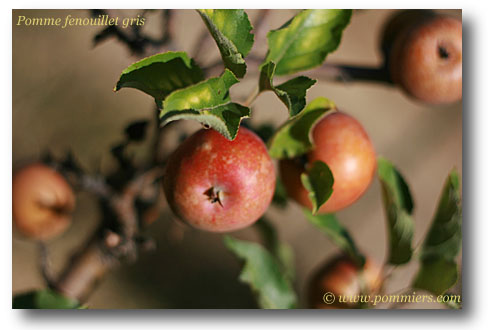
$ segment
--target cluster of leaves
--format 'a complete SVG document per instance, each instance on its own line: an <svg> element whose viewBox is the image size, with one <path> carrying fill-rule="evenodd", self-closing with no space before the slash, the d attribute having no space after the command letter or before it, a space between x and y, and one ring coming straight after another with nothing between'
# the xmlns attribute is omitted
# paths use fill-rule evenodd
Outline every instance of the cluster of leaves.
<svg viewBox="0 0 488 330"><path fill-rule="evenodd" d="M251 111L248 106L242 105L231 100L229 91L246 73L247 68L245 60L254 43L251 24L245 10L198 10L200 15L216 43L225 66L224 72L219 76L205 79L202 69L184 52L167 52L146 58L131 65L123 71L115 87L115 92L125 87L135 88L152 96L160 110L161 126L175 120L186 119L195 120L218 131L229 140L233 140L236 136L242 119L250 117ZM305 10L300 12L280 28L268 33L268 53L260 68L259 92L270 91L274 92L287 108L291 119L300 114L305 107L306 91L317 81L304 76L296 77L276 86L273 82L275 75L287 75L312 68L322 64L327 54L338 48L343 30L350 20L351 10Z"/></svg>
<svg viewBox="0 0 488 330"><path fill-rule="evenodd" d="M461 249L462 241L462 207L458 174L454 169L446 179L437 209L427 236L420 246L420 268L412 284L414 288L426 290L436 294L443 294L457 282L458 270L456 258ZM412 215L414 204L408 186L399 171L386 159L380 158L378 162L378 174L381 181L384 205L387 218L389 235L389 255L388 262L393 265L400 265L405 264L411 260L414 254L412 246L414 231L414 223Z"/></svg>

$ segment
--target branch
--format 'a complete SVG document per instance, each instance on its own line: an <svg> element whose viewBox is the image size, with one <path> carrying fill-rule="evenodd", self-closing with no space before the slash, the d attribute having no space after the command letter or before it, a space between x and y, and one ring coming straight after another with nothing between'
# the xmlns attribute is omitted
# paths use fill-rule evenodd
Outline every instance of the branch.
<svg viewBox="0 0 488 330"><path fill-rule="evenodd" d="M153 185L155 180L159 179L163 173L162 168L154 167L131 180L119 195L112 192L108 195L99 196L104 216L107 217L89 240L84 245L80 252L75 253L57 281L52 282L52 287L63 295L82 301L86 299L102 276L110 269L116 267L123 261L133 262L137 259L138 251L154 248L153 242L141 236L140 231L143 224L140 220L135 204L136 201L148 186ZM114 219L117 225L112 224Z"/></svg>
<svg viewBox="0 0 488 330"><path fill-rule="evenodd" d="M359 81L367 81L392 85L393 83L390 78L389 73L387 68L383 66L379 67L369 67L353 66L329 63L325 63L319 67L304 72L304 74L309 75L314 78L317 78L329 81L348 83ZM246 58L246 62L248 65L248 74L251 76L259 76L259 66L265 59L251 55L250 55ZM213 73L215 71L223 69L223 64L220 59L203 68L203 71L207 74Z"/></svg>
<svg viewBox="0 0 488 330"><path fill-rule="evenodd" d="M160 37L156 39L141 32L141 26L135 25L131 26L131 29L122 29L115 25L109 26L96 34L93 40L95 46L104 41L110 38L115 38L120 42L126 45L134 55L143 56L148 56L150 47L159 49L165 46L172 46L173 42L172 33L172 10L166 9L162 11L162 33ZM110 16L106 10L97 9L95 10L91 10L91 15L96 18L100 15L106 15ZM148 10L143 10L140 15L141 17L145 16Z"/></svg>

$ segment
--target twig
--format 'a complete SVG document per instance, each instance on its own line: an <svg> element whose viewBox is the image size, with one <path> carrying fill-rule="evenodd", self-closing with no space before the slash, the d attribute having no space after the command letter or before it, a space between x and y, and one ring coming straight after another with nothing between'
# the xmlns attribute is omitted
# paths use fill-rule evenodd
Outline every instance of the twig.
<svg viewBox="0 0 488 330"><path fill-rule="evenodd" d="M84 244L82 249L72 257L70 262L65 268L58 280L52 283L52 287L66 296L82 301L89 295L97 282L107 270L117 266L122 261L134 261L137 257L138 248L149 249L153 245L152 241L142 238L139 233L142 224L135 209L135 201L145 188L150 185L162 175L162 168L155 167L134 178L120 194L112 192L110 196L100 197L102 205L111 211L107 214L114 216L119 225L118 230L110 228L111 220L103 221L98 229L88 241Z"/></svg>
<svg viewBox="0 0 488 330"><path fill-rule="evenodd" d="M172 26L171 22L172 14L172 10L163 10L162 15L163 27L161 37L156 39L142 33L140 26L134 25L129 29L122 29L115 25L108 26L97 34L94 36L94 45L96 46L100 43L110 38L115 38L120 42L126 45L130 49L133 54L140 56L148 55L148 49L151 47L156 48L160 48L164 46L171 46L173 41L172 38ZM104 10L96 9L98 10L91 10L92 16L105 15L110 16L108 12ZM145 15L147 11L145 10L141 13L141 17Z"/></svg>
<svg viewBox="0 0 488 330"><path fill-rule="evenodd" d="M48 287L52 286L54 282L54 277L52 272L48 249L46 244L45 243L41 241L38 245L40 267L42 276L46 282Z"/></svg>

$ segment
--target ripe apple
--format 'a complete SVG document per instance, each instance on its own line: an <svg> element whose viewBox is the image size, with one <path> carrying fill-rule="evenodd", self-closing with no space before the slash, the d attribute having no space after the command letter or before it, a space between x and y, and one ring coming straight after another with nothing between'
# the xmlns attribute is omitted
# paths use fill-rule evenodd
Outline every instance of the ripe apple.
<svg viewBox="0 0 488 330"><path fill-rule="evenodd" d="M421 23L434 17L437 15L433 10L425 9L411 9L409 10L402 10L396 11L388 18L387 22L383 25L382 30L381 42L380 47L382 51L385 61L388 62L393 44L394 42L402 32L411 27Z"/></svg>
<svg viewBox="0 0 488 330"><path fill-rule="evenodd" d="M227 232L241 229L254 223L266 210L271 202L274 191L276 178L274 166L265 145L260 138L248 129L241 127L236 138L230 142L214 129L201 129L184 141L169 158L163 182L163 186L168 203L175 214L187 223L199 229L214 232Z"/></svg>
<svg viewBox="0 0 488 330"><path fill-rule="evenodd" d="M331 213L342 209L352 204L366 191L372 180L376 166L376 158L373 146L367 134L361 124L354 118L341 112L336 112L326 116L319 121L312 130L312 135L315 146L307 155L305 164L299 159L286 159L280 161L280 175L289 196L305 207L312 209L312 204L309 198L309 193L302 184L300 177L308 165L318 160L322 161L328 165L334 177L333 193L327 202L319 209L318 213Z"/></svg>
<svg viewBox="0 0 488 330"><path fill-rule="evenodd" d="M408 94L417 99L425 102L435 104L450 103L462 99L462 25L461 21L451 17L439 15L432 15L418 20L414 20L400 31L393 42L388 65L392 81L402 87Z"/></svg>
<svg viewBox="0 0 488 330"><path fill-rule="evenodd" d="M51 168L41 163L35 163L22 168L14 173L12 185L12 210L14 223L21 233L30 238L41 240L47 240L61 234L67 229L71 222L71 214L75 205L75 197L72 189L63 176Z"/></svg>
<svg viewBox="0 0 488 330"><path fill-rule="evenodd" d="M380 290L383 280L383 273L381 268L372 259L367 258L363 268L362 269L348 257L341 255L322 265L318 270L311 278L308 285L308 300L309 308L323 309L336 308L353 308L359 306L353 302L358 300L358 295L363 294L367 295L376 293ZM328 293L334 294L334 302L323 297ZM338 298L341 297L341 303ZM330 303L326 303L324 299Z"/></svg>

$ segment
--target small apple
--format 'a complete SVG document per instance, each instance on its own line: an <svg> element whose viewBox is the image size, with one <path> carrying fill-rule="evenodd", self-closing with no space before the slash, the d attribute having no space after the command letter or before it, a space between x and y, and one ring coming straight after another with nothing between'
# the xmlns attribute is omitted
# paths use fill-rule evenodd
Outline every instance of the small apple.
<svg viewBox="0 0 488 330"><path fill-rule="evenodd" d="M330 213L338 211L354 203L367 189L373 178L376 166L376 158L373 146L367 134L362 126L356 119L342 112L337 112L324 116L315 126L312 130L312 135L315 146L306 156L306 165L299 159L287 159L280 161L280 175L289 196L303 206L312 209L312 204L309 198L309 193L302 184L300 177L305 170L307 165L319 160L327 164L332 172L334 178L333 193L327 202L321 206L318 213Z"/></svg>
<svg viewBox="0 0 488 330"><path fill-rule="evenodd" d="M255 222L266 210L271 202L274 191L276 178L274 166L265 145L260 138L248 129L241 127L236 138L230 142L214 129L201 129L184 141L169 158L163 182L163 186L168 203L175 214L187 223L199 229L214 232L227 232L237 230L248 226Z"/></svg>
<svg viewBox="0 0 488 330"><path fill-rule="evenodd" d="M381 268L372 259L367 258L365 263L362 269L348 257L341 255L322 265L316 273L311 278L308 285L308 302L309 308L321 309L338 308L355 308L359 305L353 302L358 300L359 294L375 294L380 290L383 280L383 273ZM329 297L323 297L328 293L333 294L334 300Z"/></svg>
<svg viewBox="0 0 488 330"><path fill-rule="evenodd" d="M391 48L388 64L392 81L402 87L410 96L425 102L434 104L451 103L462 99L462 25L461 21L451 17L439 15L433 15L417 20L413 20L411 24L404 27L402 31L397 34Z"/></svg>
<svg viewBox="0 0 488 330"><path fill-rule="evenodd" d="M21 233L30 238L40 240L47 240L61 234L67 229L71 222L71 214L75 205L75 197L72 189L63 176L51 168L41 163L35 163L19 169L13 176L12 189L12 210L14 223Z"/></svg>

